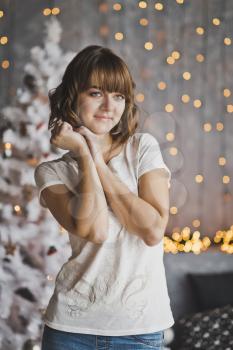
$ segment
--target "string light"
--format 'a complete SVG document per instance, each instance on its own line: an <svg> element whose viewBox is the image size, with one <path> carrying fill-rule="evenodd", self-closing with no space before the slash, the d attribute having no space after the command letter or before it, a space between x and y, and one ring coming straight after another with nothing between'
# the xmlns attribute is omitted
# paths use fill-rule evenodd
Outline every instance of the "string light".
<svg viewBox="0 0 233 350"><path fill-rule="evenodd" d="M229 89L225 88L223 91L224 98L225 97L230 97L231 95L231 91Z"/></svg>
<svg viewBox="0 0 233 350"><path fill-rule="evenodd" d="M180 57L180 53L177 51L173 51L171 55L171 57L172 57L176 60L178 60Z"/></svg>
<svg viewBox="0 0 233 350"><path fill-rule="evenodd" d="M141 24L139 25L146 26L147 26L149 22L148 19L144 18L141 18L139 22Z"/></svg>
<svg viewBox="0 0 233 350"><path fill-rule="evenodd" d="M12 153L12 144L8 142L7 141L4 145L4 153L6 157L11 157Z"/></svg>
<svg viewBox="0 0 233 350"><path fill-rule="evenodd" d="M224 44L228 46L231 45L231 39L229 37L225 37L224 40Z"/></svg>
<svg viewBox="0 0 233 350"><path fill-rule="evenodd" d="M184 103L188 103L190 100L190 96L187 94L183 94L181 97L182 102Z"/></svg>
<svg viewBox="0 0 233 350"><path fill-rule="evenodd" d="M113 9L116 11L120 11L122 9L122 5L120 3L116 3L113 5Z"/></svg>
<svg viewBox="0 0 233 350"><path fill-rule="evenodd" d="M43 11L43 15L46 16L50 15L51 13L51 9L49 8L45 8Z"/></svg>
<svg viewBox="0 0 233 350"><path fill-rule="evenodd" d="M190 80L191 78L191 73L187 71L182 74L184 75L182 75L184 80Z"/></svg>
<svg viewBox="0 0 233 350"><path fill-rule="evenodd" d="M205 31L203 27L197 27L196 29L196 33L199 35L203 35Z"/></svg>
<svg viewBox="0 0 233 350"><path fill-rule="evenodd" d="M0 39L0 43L3 45L7 44L8 42L8 37L6 36L2 36Z"/></svg>
<svg viewBox="0 0 233 350"><path fill-rule="evenodd" d="M58 15L60 13L60 9L57 7L54 8L53 7L51 11L53 15Z"/></svg>
<svg viewBox="0 0 233 350"><path fill-rule="evenodd" d="M174 215L178 213L178 211L177 207L173 206L170 208L170 214Z"/></svg>
<svg viewBox="0 0 233 350"><path fill-rule="evenodd" d="M230 181L230 177L225 175L226 176L223 176L222 180L224 184L228 184Z"/></svg>
<svg viewBox="0 0 233 350"><path fill-rule="evenodd" d="M5 69L9 68L10 64L11 63L7 60L2 61L2 64L1 65L3 69Z"/></svg>
<svg viewBox="0 0 233 350"><path fill-rule="evenodd" d="M168 56L167 59L167 63L170 64L174 64L175 63L175 59L171 56Z"/></svg>
<svg viewBox="0 0 233 350"><path fill-rule="evenodd" d="M20 214L21 212L21 207L19 205L15 205L14 208L14 210L16 214Z"/></svg>
<svg viewBox="0 0 233 350"><path fill-rule="evenodd" d="M119 32L115 33L115 39L119 41L122 40L123 40L124 36L122 32Z"/></svg>
<svg viewBox="0 0 233 350"><path fill-rule="evenodd" d="M197 54L196 57L196 61L199 62L203 62L204 60L205 59L203 54Z"/></svg>
<svg viewBox="0 0 233 350"><path fill-rule="evenodd" d="M171 104L166 104L165 107L165 111L168 112L173 112L174 108L175 107Z"/></svg>
<svg viewBox="0 0 233 350"><path fill-rule="evenodd" d="M138 102L143 102L145 97L144 94L140 93L139 92L136 96L137 103Z"/></svg>
<svg viewBox="0 0 233 350"><path fill-rule="evenodd" d="M173 156L177 155L178 151L176 147L170 147L169 152L169 154Z"/></svg>
<svg viewBox="0 0 233 350"><path fill-rule="evenodd" d="M143 9L147 8L147 3L144 1L140 1L138 4L139 7Z"/></svg>
<svg viewBox="0 0 233 350"><path fill-rule="evenodd" d="M167 141L171 141L169 142L174 141L175 137L174 133L170 132L171 133L167 133L166 136Z"/></svg>
<svg viewBox="0 0 233 350"><path fill-rule="evenodd" d="M203 128L204 131L206 132L210 132L212 129L212 125L209 123L204 123Z"/></svg>
<svg viewBox="0 0 233 350"><path fill-rule="evenodd" d="M101 3L99 6L99 12L103 13L107 13L109 9L108 3Z"/></svg>
<svg viewBox="0 0 233 350"><path fill-rule="evenodd" d="M160 81L157 85L158 89L161 90L165 90L167 86L165 82L164 81Z"/></svg>
<svg viewBox="0 0 233 350"><path fill-rule="evenodd" d="M103 36L107 36L109 33L109 27L106 25L101 25L99 31L100 35Z"/></svg>
<svg viewBox="0 0 233 350"><path fill-rule="evenodd" d="M162 11L164 7L162 3L158 2L157 4L156 2L154 6L157 11Z"/></svg>
<svg viewBox="0 0 233 350"><path fill-rule="evenodd" d="M195 181L198 183L202 183L204 179L202 175L199 174L195 176Z"/></svg>
<svg viewBox="0 0 233 350"><path fill-rule="evenodd" d="M193 102L193 106L196 108L200 108L202 105L202 103L200 99L195 99Z"/></svg>
<svg viewBox="0 0 233 350"><path fill-rule="evenodd" d="M196 227L200 227L200 220L196 219L195 220L194 219L192 223L193 227L198 228Z"/></svg>
<svg viewBox="0 0 233 350"><path fill-rule="evenodd" d="M212 22L213 24L213 25L217 26L221 24L219 23L221 23L219 18L213 18Z"/></svg>
<svg viewBox="0 0 233 350"><path fill-rule="evenodd" d="M233 113L233 105L232 104L228 104L227 107L227 112L229 113Z"/></svg>
<svg viewBox="0 0 233 350"><path fill-rule="evenodd" d="M226 160L225 157L219 157L218 162L218 163L220 166L224 166L226 164Z"/></svg>
<svg viewBox="0 0 233 350"><path fill-rule="evenodd" d="M224 128L224 124L221 122L217 122L216 125L216 130L218 131L222 131Z"/></svg>
<svg viewBox="0 0 233 350"><path fill-rule="evenodd" d="M146 42L144 45L145 49L148 50L152 50L153 48L153 43L151 42Z"/></svg>

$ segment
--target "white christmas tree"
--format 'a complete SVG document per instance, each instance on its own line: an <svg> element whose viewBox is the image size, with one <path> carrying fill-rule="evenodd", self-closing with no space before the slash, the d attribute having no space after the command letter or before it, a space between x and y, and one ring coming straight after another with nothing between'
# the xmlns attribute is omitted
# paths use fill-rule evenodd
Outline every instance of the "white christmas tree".
<svg viewBox="0 0 233 350"><path fill-rule="evenodd" d="M46 33L43 47L36 46L31 49L31 61L25 65L23 87L17 90L16 102L12 105L4 107L1 112L2 121L1 126L1 161L0 169L1 173L0 186L0 256L1 260L0 275L0 348L6 350L38 350L43 326L42 317L54 288L55 277L62 265L68 258L71 253L68 241L68 235L60 225L55 220L47 209L42 208L39 204L34 177L34 170L39 163L59 157L65 152L57 149L50 144L50 133L48 129L49 111L48 91L60 84L62 76L67 65L74 56L73 52L64 53L60 47L61 27L57 19L53 17L46 24Z"/></svg>

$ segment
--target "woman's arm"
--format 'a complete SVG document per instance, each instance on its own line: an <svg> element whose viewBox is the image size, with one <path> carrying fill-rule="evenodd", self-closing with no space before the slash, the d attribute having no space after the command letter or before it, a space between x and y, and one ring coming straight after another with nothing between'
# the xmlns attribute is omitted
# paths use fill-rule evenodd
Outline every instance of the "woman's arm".
<svg viewBox="0 0 233 350"><path fill-rule="evenodd" d="M103 190L91 153L87 155L80 157L78 162L79 166L79 171L83 174L77 186L76 190L79 195L79 200L78 204L75 209L74 215L76 222L76 227L82 232L86 234L92 232L97 237L104 240L107 239L108 227L108 208L104 191Z"/></svg>
<svg viewBox="0 0 233 350"><path fill-rule="evenodd" d="M139 196L138 196L131 192L128 188L107 166L104 162L98 162L96 165L97 171L109 204L121 223L129 232L138 236L148 245L152 246L159 243L163 237L168 220L169 214L169 199L167 179L167 173L165 176L163 170L157 169L149 172L141 176L139 183Z"/></svg>

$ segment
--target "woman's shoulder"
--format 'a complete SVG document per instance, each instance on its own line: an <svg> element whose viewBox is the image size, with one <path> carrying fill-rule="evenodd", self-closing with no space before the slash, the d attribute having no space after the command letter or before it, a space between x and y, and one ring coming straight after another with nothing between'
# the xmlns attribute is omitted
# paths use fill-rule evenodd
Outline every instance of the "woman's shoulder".
<svg viewBox="0 0 233 350"><path fill-rule="evenodd" d="M46 171L47 170L51 169L56 171L60 168L65 167L68 162L72 160L71 155L70 157L70 152L66 152L66 153L57 158L52 159L48 160L44 160L38 164L35 170L39 170L38 169Z"/></svg>
<svg viewBox="0 0 233 350"><path fill-rule="evenodd" d="M132 138L133 142L137 142L138 144L138 146L143 144L147 145L148 144L159 144L159 143L156 137L150 133L148 132L137 132L133 134Z"/></svg>

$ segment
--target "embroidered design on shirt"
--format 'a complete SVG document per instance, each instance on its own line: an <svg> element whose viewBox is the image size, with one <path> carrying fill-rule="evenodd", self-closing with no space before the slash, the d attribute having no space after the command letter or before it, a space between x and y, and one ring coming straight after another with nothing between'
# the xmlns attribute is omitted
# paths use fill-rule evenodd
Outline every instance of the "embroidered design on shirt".
<svg viewBox="0 0 233 350"><path fill-rule="evenodd" d="M127 312L130 318L135 319L142 317L148 302L149 301L144 298L139 300L140 296L140 292L141 292L147 287L148 279L149 275L147 275L142 274L135 277L134 277L128 282L123 291L121 299L122 304Z"/></svg>

